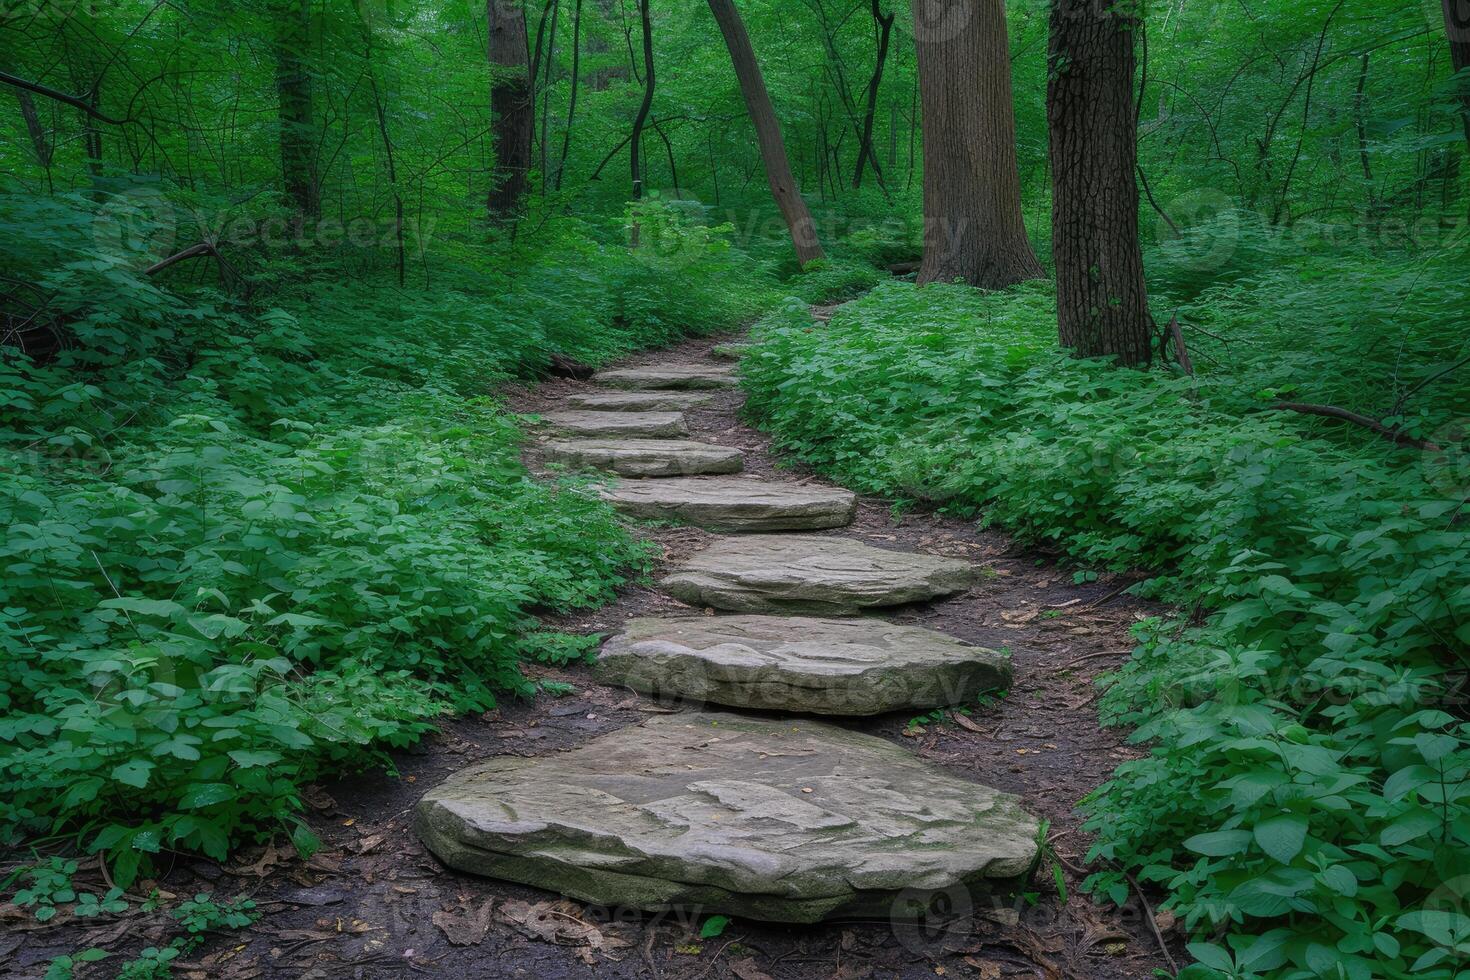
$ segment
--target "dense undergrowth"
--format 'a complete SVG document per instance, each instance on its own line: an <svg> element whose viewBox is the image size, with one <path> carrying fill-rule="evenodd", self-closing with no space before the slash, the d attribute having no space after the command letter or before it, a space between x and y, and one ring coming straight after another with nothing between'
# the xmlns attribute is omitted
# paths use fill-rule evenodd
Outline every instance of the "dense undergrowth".
<svg viewBox="0 0 1470 980"><path fill-rule="evenodd" d="M1464 513L1470 478L1463 440L1470 385L1452 376L1429 380L1464 352L1470 316L1461 299L1463 254L1394 257L1302 252L1247 237L1236 251L1236 264L1194 281L1189 253L1151 255L1160 312L1178 308L1195 351L1198 378L1160 368L1144 373L1070 360L1056 345L1054 306L1047 283L989 295L958 287L884 284L820 327L795 303L764 320L744 367L753 412L784 447L857 489L941 505L1065 552L1082 570L1144 568L1155 575L1144 589L1178 605L1178 614L1139 625L1133 660L1109 680L1102 711L1107 722L1132 725L1150 755L1124 765L1084 803L1101 864L1089 887L1120 902L1128 897L1120 866L1161 887L1195 939L1189 976L1372 977L1448 978L1462 975L1470 937L1470 747L1463 690L1470 644L1470 532ZM1401 449L1361 429L1271 409L1283 399L1337 403L1395 421L1439 450Z"/></svg>
<svg viewBox="0 0 1470 980"><path fill-rule="evenodd" d="M636 207L646 247L627 249L619 221L603 229L565 219L519 247L500 246L474 264L439 265L429 286L401 290L356 283L328 264L319 278L302 276L316 256L248 267L256 288L251 303L187 284L188 276L145 276L146 252L98 245L96 207L81 197L36 198L0 193L0 264L34 289L63 349L30 358L9 347L0 363L0 567L0 831L13 842L73 839L107 857L115 881L126 888L150 854L179 849L223 857L235 843L286 831L305 849L313 844L298 816L301 786L329 771L383 762L382 749L416 740L445 712L488 708L499 694L533 691L518 666L523 657L559 658L581 647L541 631L533 612L599 604L646 556L605 506L572 487L535 483L519 461L520 428L493 396L498 383L538 374L557 352L595 363L696 330L727 329L752 319L782 295L769 265L729 246L728 237L655 204ZM837 263L783 287L815 298L872 275Z"/></svg>

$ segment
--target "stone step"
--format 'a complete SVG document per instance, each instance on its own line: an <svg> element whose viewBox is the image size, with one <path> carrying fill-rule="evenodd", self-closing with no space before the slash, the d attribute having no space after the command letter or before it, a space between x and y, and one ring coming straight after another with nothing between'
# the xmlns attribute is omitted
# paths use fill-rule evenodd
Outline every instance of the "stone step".
<svg viewBox="0 0 1470 980"><path fill-rule="evenodd" d="M709 703L745 709L841 716L867 716L902 710L923 710L972 702L984 691L1009 688L1012 678L1009 654L974 646L936 631L873 620L754 616L635 618L603 646L593 672L602 683L627 687L670 703Z"/></svg>
<svg viewBox="0 0 1470 980"><path fill-rule="evenodd" d="M571 395L567 400L568 406L574 409L601 411L636 412L674 412L707 406L714 401L714 394L693 392L635 391L596 391Z"/></svg>
<svg viewBox="0 0 1470 980"><path fill-rule="evenodd" d="M742 358L753 345L748 343L725 343L714 346L711 350L712 356L718 359L736 361Z"/></svg>
<svg viewBox="0 0 1470 980"><path fill-rule="evenodd" d="M626 440L570 440L549 442L544 447L545 459L570 466L595 469L629 477L665 477L732 474L740 472L745 464L743 454L737 449L692 441L630 439Z"/></svg>
<svg viewBox="0 0 1470 980"><path fill-rule="evenodd" d="M1037 862L1039 824L1011 795L952 776L888 741L821 723L763 720L731 714L680 713L657 718L598 737L570 751L531 758L504 755L465 769L427 793L416 809L416 830L433 853L454 869L547 889L602 907L715 913L768 921L807 923L840 916L902 917L922 913L930 893L944 892L970 899L1017 890Z"/></svg>
<svg viewBox="0 0 1470 980"><path fill-rule="evenodd" d="M913 553L883 550L852 540L832 537L760 535L719 540L683 563L660 583L673 596L691 605L745 613L774 613L851 616L863 609L926 601L961 592L973 583L973 568L968 562Z"/></svg>
<svg viewBox="0 0 1470 980"><path fill-rule="evenodd" d="M738 380L732 369L727 367L692 364L669 365L625 368L602 371L592 377L594 382L609 387L636 390L722 390L738 388Z"/></svg>
<svg viewBox="0 0 1470 980"><path fill-rule="evenodd" d="M851 524L856 512L856 496L848 490L820 487L810 487L738 478L692 478L621 482L604 490L601 496L621 512L641 519L684 523L719 532L741 532L833 529Z"/></svg>
<svg viewBox="0 0 1470 980"><path fill-rule="evenodd" d="M682 414L671 412L644 413L622 412L565 411L547 413L542 416L542 425L560 434L593 438L605 437L616 438L675 438L688 435L688 429Z"/></svg>

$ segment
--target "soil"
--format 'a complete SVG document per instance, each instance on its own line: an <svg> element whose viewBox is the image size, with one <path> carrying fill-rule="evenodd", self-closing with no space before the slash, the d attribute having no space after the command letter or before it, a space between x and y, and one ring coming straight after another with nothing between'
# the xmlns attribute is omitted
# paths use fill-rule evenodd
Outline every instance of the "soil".
<svg viewBox="0 0 1470 980"><path fill-rule="evenodd" d="M881 547L965 558L984 569L979 584L965 595L886 616L1013 652L1016 684L1006 697L963 715L952 711L919 719L898 715L840 723L904 745L936 766L1019 795L1029 810L1050 822L1051 851L1029 892L1008 902L973 909L966 895L941 896L930 917L916 925L871 920L792 928L737 920L707 939L697 917L592 908L526 887L465 876L442 867L411 833L412 808L423 791L456 770L494 753L533 756L557 752L673 707L593 682L583 668L528 667L532 676L573 686L571 695L508 703L485 716L455 720L413 749L394 754L396 773L368 772L312 788L310 822L326 846L306 862L288 847L259 849L228 865L182 858L155 882L165 893L251 897L262 915L253 926L212 936L175 967L177 976L219 978L377 978L421 974L469 978L535 977L672 978L723 980L924 977L1134 978L1169 967L1153 928L1157 920L1176 960L1182 960L1182 936L1151 916L1135 894L1124 909L1094 905L1079 889L1089 840L1073 807L1120 763L1140 754L1119 732L1099 728L1094 680L1128 658L1131 624L1157 611L1122 592L1131 580L1107 576L1081 585L1053 557L1021 547L999 532L932 513L897 514L887 500L863 499L854 525L836 532ZM179 930L173 919L133 904L122 918L58 919L41 927L23 911L0 905L0 978L40 976L49 958L95 946L115 951L105 962L78 970L77 977L113 977L125 951L166 944ZM741 394L721 393L709 408L686 412L693 439L742 448L749 473L788 481L820 483L809 471L772 453L768 438L740 421ZM621 588L617 602L595 611L547 619L549 626L580 633L609 633L633 616L688 614L689 609L645 581ZM505 393L512 409L529 414L556 410L587 381L556 378ZM713 536L693 528L641 528L669 562L701 549ZM699 339L627 360L627 364L703 362L725 337ZM105 889L94 864L77 875L84 888ZM532 443L526 459L544 473Z"/></svg>

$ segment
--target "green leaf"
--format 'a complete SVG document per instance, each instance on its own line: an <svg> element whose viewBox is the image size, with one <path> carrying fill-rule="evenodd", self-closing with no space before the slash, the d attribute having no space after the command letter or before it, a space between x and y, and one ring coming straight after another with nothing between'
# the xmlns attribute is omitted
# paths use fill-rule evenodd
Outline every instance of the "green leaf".
<svg viewBox="0 0 1470 980"><path fill-rule="evenodd" d="M1213 832L1190 837L1183 842L1184 846L1190 850L1209 857L1225 857L1244 853L1248 847L1252 837L1251 833L1243 830L1230 830Z"/></svg>
<svg viewBox="0 0 1470 980"><path fill-rule="evenodd" d="M236 796L236 789L226 784L218 783L191 784L179 798L178 806L182 809L198 809L233 800Z"/></svg>
<svg viewBox="0 0 1470 980"><path fill-rule="evenodd" d="M701 927L700 938L709 939L720 936L726 929L730 921L729 917L722 915L713 915L706 919Z"/></svg>
<svg viewBox="0 0 1470 980"><path fill-rule="evenodd" d="M151 773L155 767L153 763L142 760L133 760L113 768L111 775L113 779L136 788L143 788L147 785Z"/></svg>
<svg viewBox="0 0 1470 980"><path fill-rule="evenodd" d="M1282 864L1289 864L1301 851L1304 845L1308 824L1306 818L1298 815L1281 815L1256 824L1253 833L1256 843L1269 855Z"/></svg>

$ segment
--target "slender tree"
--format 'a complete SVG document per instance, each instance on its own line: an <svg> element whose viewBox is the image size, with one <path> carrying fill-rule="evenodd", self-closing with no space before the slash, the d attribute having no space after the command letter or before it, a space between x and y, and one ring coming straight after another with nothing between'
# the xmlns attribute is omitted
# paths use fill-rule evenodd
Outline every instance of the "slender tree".
<svg viewBox="0 0 1470 980"><path fill-rule="evenodd" d="M1003 0L977 0L964 23L952 32L916 32L924 156L924 201L925 241L919 283L960 280L981 288L1003 288L1044 274L1026 236L1022 215L1016 147L1010 60ZM913 0L917 18L926 0Z"/></svg>
<svg viewBox="0 0 1470 980"><path fill-rule="evenodd" d="M576 0L574 11L570 97L566 127L563 137L559 160L555 173L554 186L556 190L561 190L570 149L575 121L580 84L582 32L582 14L583 0Z"/></svg>
<svg viewBox="0 0 1470 980"><path fill-rule="evenodd" d="M1082 357L1111 356L1130 366L1149 362L1155 327L1149 311L1138 232L1138 188L1135 180L1137 113L1134 97L1136 15L1126 2L1102 5L1093 0L1053 0L1050 21L1047 109L1053 179L1053 250L1057 273L1059 333L1061 343Z"/></svg>
<svg viewBox="0 0 1470 980"><path fill-rule="evenodd" d="M1462 124L1468 148L1470 148L1470 76L1461 75L1470 69L1470 3L1465 0L1441 0L1446 30L1450 48L1452 69L1456 76L1456 88L1461 104Z"/></svg>
<svg viewBox="0 0 1470 980"><path fill-rule="evenodd" d="M523 10L502 0L487 0L489 34L488 55L491 71L492 140L496 159L488 205L491 216L498 220L512 219L518 214L528 186L535 119L527 34Z"/></svg>
<svg viewBox="0 0 1470 980"><path fill-rule="evenodd" d="M630 148L633 195L634 199L642 199L644 191L644 178L642 162L642 138L652 106L656 83L650 5L651 0L639 0L644 68L643 72L644 92L633 126Z"/></svg>
<svg viewBox="0 0 1470 980"><path fill-rule="evenodd" d="M799 262L803 264L826 257L809 210L800 195L791 171L779 125L746 29L732 0L708 0L709 7L723 34L757 138L772 194L788 226Z"/></svg>
<svg viewBox="0 0 1470 980"><path fill-rule="evenodd" d="M878 98L885 69L895 17L894 13L883 14L881 0L871 0L870 14L873 19L877 38L875 67L868 84L858 158L852 184L854 189L861 188L866 163L871 162L880 182L884 179L878 167L876 154L873 148L873 135Z"/></svg>
<svg viewBox="0 0 1470 980"><path fill-rule="evenodd" d="M276 32L274 43L276 89L279 103L279 149L284 190L298 216L312 220L320 215L320 183L317 168L314 83L307 57L311 33L309 0L283 0L275 7L273 19Z"/></svg>

